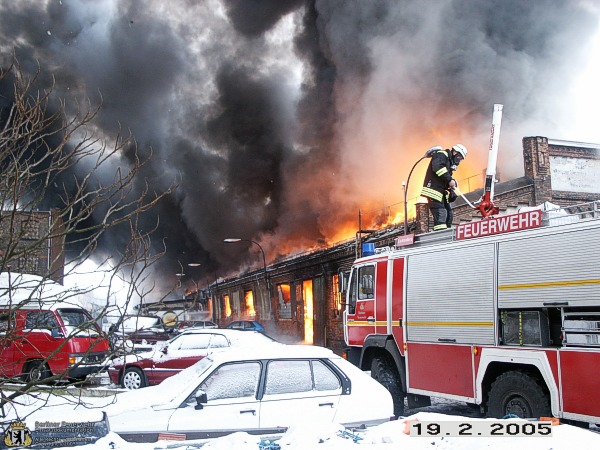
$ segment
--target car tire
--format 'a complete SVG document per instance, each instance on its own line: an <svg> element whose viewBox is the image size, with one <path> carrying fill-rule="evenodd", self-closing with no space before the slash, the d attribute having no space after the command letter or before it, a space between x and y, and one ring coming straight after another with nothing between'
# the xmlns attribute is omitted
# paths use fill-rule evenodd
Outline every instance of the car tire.
<svg viewBox="0 0 600 450"><path fill-rule="evenodd" d="M48 365L41 360L33 360L26 363L23 373L22 379L26 382L42 382L46 379L51 377L52 375Z"/></svg>
<svg viewBox="0 0 600 450"><path fill-rule="evenodd" d="M146 378L141 369L137 367L127 367L123 374L121 383L124 388L131 390L139 389L147 386Z"/></svg>
<svg viewBox="0 0 600 450"><path fill-rule="evenodd" d="M488 401L487 413L487 417L494 418L502 418L509 415L514 415L523 418L538 418L544 416L551 416L551 410L548 397L538 380L520 371L510 371L499 376L491 385Z"/></svg>
<svg viewBox="0 0 600 450"><path fill-rule="evenodd" d="M394 415L397 417L403 414L404 410L404 392L403 392L398 371L390 358L385 356L379 356L374 358L373 358L371 366L371 376L386 388L390 393L392 395L394 408Z"/></svg>

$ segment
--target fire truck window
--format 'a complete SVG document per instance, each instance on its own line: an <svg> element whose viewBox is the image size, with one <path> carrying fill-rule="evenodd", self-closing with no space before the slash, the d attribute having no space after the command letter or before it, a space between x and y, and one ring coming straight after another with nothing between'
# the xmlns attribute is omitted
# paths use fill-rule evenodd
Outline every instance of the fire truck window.
<svg viewBox="0 0 600 450"><path fill-rule="evenodd" d="M349 282L349 313L354 315L354 310L356 306L357 296L357 284L356 280L357 276L357 271L353 270L350 275Z"/></svg>
<svg viewBox="0 0 600 450"><path fill-rule="evenodd" d="M359 275L358 279L359 283L359 292L358 299L362 300L365 299L374 299L374 278L375 266L365 266L359 268Z"/></svg>

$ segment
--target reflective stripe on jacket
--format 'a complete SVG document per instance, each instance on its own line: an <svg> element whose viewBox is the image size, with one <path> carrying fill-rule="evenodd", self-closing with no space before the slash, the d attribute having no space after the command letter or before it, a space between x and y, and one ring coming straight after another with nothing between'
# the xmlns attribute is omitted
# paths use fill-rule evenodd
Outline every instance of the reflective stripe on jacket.
<svg viewBox="0 0 600 450"><path fill-rule="evenodd" d="M426 173L422 190L420 195L442 202L448 188L448 184L452 179L452 167L451 160L449 156L449 150L439 150L432 155L432 157Z"/></svg>

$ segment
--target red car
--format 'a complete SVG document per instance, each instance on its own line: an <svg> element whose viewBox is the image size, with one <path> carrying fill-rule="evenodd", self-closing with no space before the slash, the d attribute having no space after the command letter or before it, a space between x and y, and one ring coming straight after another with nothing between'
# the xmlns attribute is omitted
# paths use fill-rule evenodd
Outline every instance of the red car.
<svg viewBox="0 0 600 450"><path fill-rule="evenodd" d="M118 357L114 359L108 369L111 382L127 389L138 389L146 386L158 384L169 377L192 365L209 354L216 351L222 351L234 346L239 347L247 346L254 347L270 344L283 345L262 333L238 330L222 329L193 329L181 333L163 344L159 344L152 351Z"/></svg>

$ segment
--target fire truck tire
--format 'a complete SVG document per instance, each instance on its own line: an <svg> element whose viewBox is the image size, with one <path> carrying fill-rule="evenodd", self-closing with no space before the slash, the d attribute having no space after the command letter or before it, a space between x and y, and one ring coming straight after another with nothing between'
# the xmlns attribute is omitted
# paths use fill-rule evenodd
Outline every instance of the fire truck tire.
<svg viewBox="0 0 600 450"><path fill-rule="evenodd" d="M489 395L487 412L487 416L493 418L501 418L507 415L516 415L523 418L538 418L542 416L551 416L551 410L548 398L539 382L534 378L520 371L510 371L501 375L492 383Z"/></svg>
<svg viewBox="0 0 600 450"><path fill-rule="evenodd" d="M386 388L392 394L394 409L394 415L399 416L403 414L404 410L404 393L402 389L399 375L396 368L390 358L383 356L373 358L371 366L371 376Z"/></svg>
<svg viewBox="0 0 600 450"><path fill-rule="evenodd" d="M133 390L145 387L147 385L145 377L143 373L139 368L135 367L128 367L123 374L122 379L122 386L127 389Z"/></svg>
<svg viewBox="0 0 600 450"><path fill-rule="evenodd" d="M22 378L26 382L37 381L35 382L41 381L52 376L51 372L47 364L40 360L32 360L27 362L25 366Z"/></svg>

